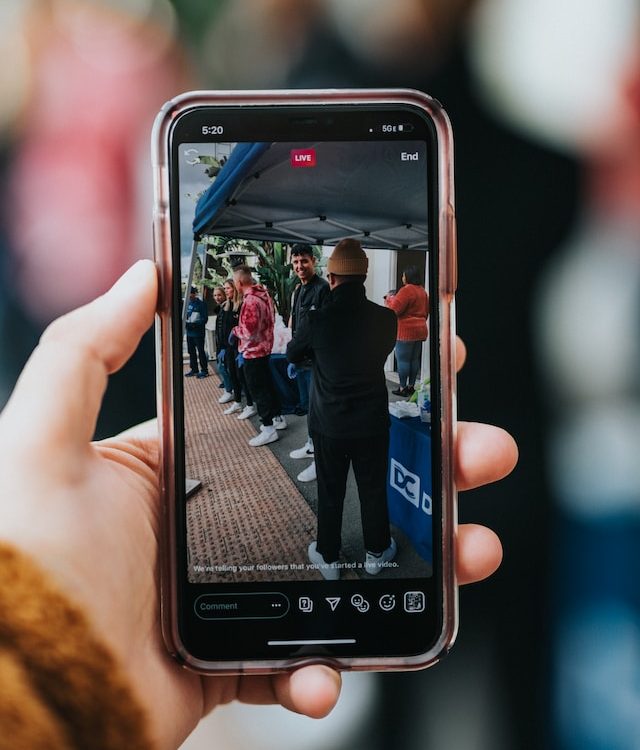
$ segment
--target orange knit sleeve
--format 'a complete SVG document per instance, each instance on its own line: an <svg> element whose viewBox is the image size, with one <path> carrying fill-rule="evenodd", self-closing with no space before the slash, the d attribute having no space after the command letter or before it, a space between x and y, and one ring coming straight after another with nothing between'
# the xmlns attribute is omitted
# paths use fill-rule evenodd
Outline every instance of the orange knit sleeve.
<svg viewBox="0 0 640 750"><path fill-rule="evenodd" d="M389 308L393 309L397 316L401 316L405 311L412 299L412 295L407 286L402 286L395 295L387 297L388 298L384 301Z"/></svg>
<svg viewBox="0 0 640 750"><path fill-rule="evenodd" d="M8 545L0 543L0 750L38 750L48 748L95 750L148 750L152 747L145 716L113 655L93 634L85 614L62 595L35 563Z"/></svg>

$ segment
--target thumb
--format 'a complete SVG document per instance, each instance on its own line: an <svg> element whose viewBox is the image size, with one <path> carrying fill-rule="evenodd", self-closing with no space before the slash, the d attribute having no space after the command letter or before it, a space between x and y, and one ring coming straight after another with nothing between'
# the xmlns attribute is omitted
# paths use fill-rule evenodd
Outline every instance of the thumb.
<svg viewBox="0 0 640 750"><path fill-rule="evenodd" d="M157 274L152 261L139 261L126 272L106 294L56 320L48 327L26 365L1 418L5 435L10 435L13 442L23 440L27 446L41 445L46 448L47 454L58 453L57 449L87 446L93 434L98 413L109 375L121 368L134 352L143 334L152 323L157 299Z"/></svg>

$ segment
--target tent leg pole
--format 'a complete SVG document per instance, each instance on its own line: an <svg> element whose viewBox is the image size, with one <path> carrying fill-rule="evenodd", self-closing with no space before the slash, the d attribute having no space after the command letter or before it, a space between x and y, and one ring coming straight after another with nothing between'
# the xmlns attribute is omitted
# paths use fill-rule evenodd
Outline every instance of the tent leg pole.
<svg viewBox="0 0 640 750"><path fill-rule="evenodd" d="M195 265L195 260L199 243L196 239L193 240L188 277L184 297L182 315L182 325L183 335L184 335L186 324L186 316L189 299L189 294L192 283Z"/></svg>

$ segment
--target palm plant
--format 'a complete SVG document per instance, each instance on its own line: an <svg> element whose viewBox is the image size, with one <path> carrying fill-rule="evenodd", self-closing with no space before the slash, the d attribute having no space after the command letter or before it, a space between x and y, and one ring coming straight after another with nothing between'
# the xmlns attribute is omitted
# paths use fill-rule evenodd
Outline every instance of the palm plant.
<svg viewBox="0 0 640 750"><path fill-rule="evenodd" d="M262 247L256 245L256 249L259 259L259 263L256 269L260 282L266 287L274 300L277 309L286 323L290 314L290 300L297 277L292 274L292 265L287 260L288 244L279 242L265 242Z"/></svg>
<svg viewBox="0 0 640 750"><path fill-rule="evenodd" d="M252 241L220 236L207 237L207 246L206 253L213 259L207 264L209 277L203 280L203 284L210 288L221 286L226 279L231 276L234 264L233 259L234 251L238 253L238 256L257 255L257 248Z"/></svg>

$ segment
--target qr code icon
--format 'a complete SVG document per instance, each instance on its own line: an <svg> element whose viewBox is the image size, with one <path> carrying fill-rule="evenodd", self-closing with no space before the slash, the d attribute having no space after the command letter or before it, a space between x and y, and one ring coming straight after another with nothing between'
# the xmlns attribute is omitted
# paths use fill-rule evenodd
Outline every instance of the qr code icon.
<svg viewBox="0 0 640 750"><path fill-rule="evenodd" d="M407 613L417 613L425 611L425 594L421 591L410 591L405 593L404 598L404 608Z"/></svg>

